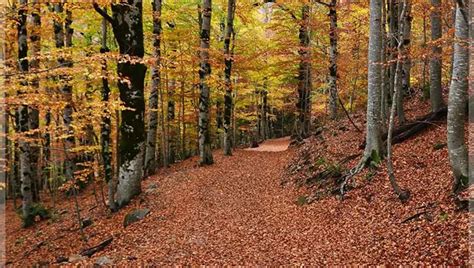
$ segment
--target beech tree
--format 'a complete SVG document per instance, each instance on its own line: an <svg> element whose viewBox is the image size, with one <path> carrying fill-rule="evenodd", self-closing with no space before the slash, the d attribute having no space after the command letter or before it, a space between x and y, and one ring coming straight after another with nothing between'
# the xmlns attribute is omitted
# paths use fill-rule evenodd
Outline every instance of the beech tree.
<svg viewBox="0 0 474 268"><path fill-rule="evenodd" d="M26 227L32 225L34 222L32 211L33 202L32 185L33 175L32 177L31 147L29 142L23 136L19 143L19 159L22 202L22 215L23 225ZM26 88L28 85L26 81L26 75L29 70L28 51L27 24L27 18L28 0L21 0L18 13L18 54L19 70L24 77L21 86ZM17 128L20 133L25 134L29 131L29 110L28 105L23 103L19 107L17 113ZM23 89L19 94L23 95L26 93Z"/></svg>
<svg viewBox="0 0 474 268"><path fill-rule="evenodd" d="M456 193L467 186L469 177L468 172L468 153L465 141L465 130L466 110L468 98L469 57L469 1L465 0L457 0L456 5L455 38L453 69L453 75L449 91L447 126L448 137L447 135L449 157L454 177L453 191Z"/></svg>
<svg viewBox="0 0 474 268"><path fill-rule="evenodd" d="M381 126L380 118L381 100L381 64L382 34L381 30L382 20L382 0L370 0L370 24L368 66L368 89L367 112L366 135L366 144L363 159L365 163L368 159L379 158L382 153Z"/></svg>
<svg viewBox="0 0 474 268"><path fill-rule="evenodd" d="M228 0L227 11L227 16L225 33L224 40L224 53L225 59L224 61L225 67L224 71L225 75L225 86L223 127L224 129L224 155L232 155L231 137L232 133L231 124L231 117L233 101L232 94L232 70L233 56L231 53L231 48L230 44L232 35L235 35L234 31L234 27L235 3L236 0Z"/></svg>
<svg viewBox="0 0 474 268"><path fill-rule="evenodd" d="M304 3L301 9L301 19L299 33L299 40L300 44L299 53L300 58L298 82L298 104L297 102L298 120L297 133L299 137L306 138L309 134L311 123L311 92L312 88L311 69L310 27L309 29L310 17L310 6Z"/></svg>
<svg viewBox="0 0 474 268"><path fill-rule="evenodd" d="M432 7L431 16L431 31L432 51L432 55L430 58L430 95L431 105L432 111L436 111L440 109L444 104L442 97L442 58L442 48L440 44L438 44L439 40L442 36L441 10L441 0L431 0Z"/></svg>
<svg viewBox="0 0 474 268"><path fill-rule="evenodd" d="M210 125L209 116L210 89L209 86L209 77L211 73L211 66L209 62L210 32L211 28L212 0L203 0L202 5L202 23L200 35L201 44L200 47L200 64L199 75L200 79L199 90L200 97L199 98L199 145L200 165L209 165L213 163L213 158L211 149L211 145L209 123Z"/></svg>
<svg viewBox="0 0 474 268"><path fill-rule="evenodd" d="M160 70L161 58L161 35L162 27L161 18L162 0L155 0L152 2L153 12L153 32L154 38L153 42L155 63L151 70L152 74L152 85L149 100L149 113L147 134L147 138L145 158L145 176L153 174L156 168L157 159L156 158L156 147L158 124L158 90L161 84L161 74Z"/></svg>
<svg viewBox="0 0 474 268"><path fill-rule="evenodd" d="M117 42L119 47L120 57L117 64L117 71L120 78L118 82L118 86L120 93L120 98L126 108L121 111L121 117L119 151L120 158L119 165L119 175L116 195L115 199L119 207L121 207L129 202L133 197L141 192L141 181L143 174L143 159L145 139L144 110L145 112L144 91L144 83L146 67L142 61L144 54L143 26L142 17L143 8L141 0L127 0L129 1L113 4L111 4L112 16L110 16L96 3L94 3L95 10L105 18L106 18L111 25Z"/></svg>

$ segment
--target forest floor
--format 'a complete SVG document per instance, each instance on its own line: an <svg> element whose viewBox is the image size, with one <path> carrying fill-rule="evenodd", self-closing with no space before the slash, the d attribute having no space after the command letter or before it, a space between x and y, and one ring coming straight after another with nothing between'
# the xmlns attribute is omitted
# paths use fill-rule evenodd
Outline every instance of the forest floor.
<svg viewBox="0 0 474 268"><path fill-rule="evenodd" d="M92 224L84 229L88 242L82 242L77 227L72 199L57 204L55 218L37 223L33 228L22 229L9 201L7 208L7 259L10 265L17 266L55 262L59 256L69 257L69 262L93 264L100 259L119 265L178 265L182 264L217 265L309 265L314 266L352 264L440 264L459 265L468 263L468 212L458 212L450 196L451 179L446 148L432 149L435 143L444 142L446 138L445 123L441 123L427 131L395 147L394 159L397 178L402 186L410 190L413 197L405 204L401 204L393 194L383 167L376 171L365 181L366 173L361 174L356 180L358 186L346 194L346 198L341 200L334 196L328 196L309 204L298 202L313 189L309 187L293 187L286 184L293 179L286 169L297 161L301 150L308 146L315 150L324 150L336 158L359 152L358 146L363 139L362 135L355 132L344 118L334 126L345 126L322 134L325 139L324 145L313 137L298 148L288 148L288 138L269 141L252 150L236 150L231 158L223 156L221 151L215 151L215 165L198 168L196 158L186 160L167 169L160 170L158 174L143 181L143 193L119 212L110 215L94 197L91 186L79 195L82 216L92 219ZM137 208L148 208L151 212L142 220L123 228L124 215ZM108 237L113 237L112 243L89 259L77 256L82 249L96 245ZM412 119L416 112L424 109L415 103L406 109ZM363 116L355 116L356 123L363 124ZM401 222L417 213L421 214L406 222Z"/></svg>

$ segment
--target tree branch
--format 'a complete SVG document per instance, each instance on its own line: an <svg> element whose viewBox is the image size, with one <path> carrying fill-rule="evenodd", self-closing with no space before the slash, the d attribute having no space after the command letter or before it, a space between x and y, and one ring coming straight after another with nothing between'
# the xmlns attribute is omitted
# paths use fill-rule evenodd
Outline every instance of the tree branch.
<svg viewBox="0 0 474 268"><path fill-rule="evenodd" d="M331 4L326 3L319 0L314 0L314 2L325 6L329 8L331 7Z"/></svg>
<svg viewBox="0 0 474 268"><path fill-rule="evenodd" d="M98 4L95 2L94 1L93 6L94 8L96 12L97 12L103 17L110 23L111 23L113 26L114 22L113 18L109 15L108 14L104 9L100 8Z"/></svg>

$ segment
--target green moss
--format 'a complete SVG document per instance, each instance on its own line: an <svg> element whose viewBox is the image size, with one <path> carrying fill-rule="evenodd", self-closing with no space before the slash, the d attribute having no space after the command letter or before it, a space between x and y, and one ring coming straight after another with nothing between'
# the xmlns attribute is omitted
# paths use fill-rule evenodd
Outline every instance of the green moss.
<svg viewBox="0 0 474 268"><path fill-rule="evenodd" d="M304 196L299 196L296 202L296 203L298 206L302 206L306 204L307 204L307 198Z"/></svg>
<svg viewBox="0 0 474 268"><path fill-rule="evenodd" d="M438 142L433 145L434 150L439 150L447 146L447 143L442 143Z"/></svg>
<svg viewBox="0 0 474 268"><path fill-rule="evenodd" d="M34 203L31 207L27 217L22 216L22 211L21 209L17 210L17 213L19 213L21 220L22 218L23 226L25 228L33 225L34 221L37 216L42 220L48 219L52 216L51 215L50 211L43 206L44 205L38 203Z"/></svg>

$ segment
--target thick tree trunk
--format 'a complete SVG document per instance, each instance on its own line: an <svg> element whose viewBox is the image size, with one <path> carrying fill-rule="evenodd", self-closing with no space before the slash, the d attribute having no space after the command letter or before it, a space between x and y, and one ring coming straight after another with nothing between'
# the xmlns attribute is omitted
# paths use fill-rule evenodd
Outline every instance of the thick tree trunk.
<svg viewBox="0 0 474 268"><path fill-rule="evenodd" d="M144 113L145 109L144 94L144 82L146 71L146 67L143 62L144 50L143 19L142 21L143 9L141 0L129 0L124 2L116 3L111 3L112 17L108 16L104 10L95 3L94 6L95 10L109 21L112 25L114 35L119 47L120 58L117 64L117 70L119 77L118 87L120 92L120 98L124 106L130 109L121 110L120 140L118 152L120 156L119 167L119 174L116 197L117 205L121 207L129 203L132 198L141 192L141 180L143 176L145 137Z"/></svg>
<svg viewBox="0 0 474 268"><path fill-rule="evenodd" d="M370 0L370 29L369 40L368 71L368 94L367 107L366 142L363 160L365 162L373 157L379 157L382 153L382 146L380 122L381 92L381 70L382 66L380 64L381 59L382 39L381 25L382 11L382 0Z"/></svg>
<svg viewBox="0 0 474 268"><path fill-rule="evenodd" d="M133 197L141 192L141 181L143 174L143 158L145 141L144 116L145 105L144 100L144 80L146 71L146 67L141 61L144 55L143 25L142 18L142 0L128 0L127 3L112 4L113 31L118 44L121 57L117 65L117 71L120 78L118 85L121 100L126 107L132 109L122 110L121 115L119 154L120 154L119 175L116 200L120 208L129 202Z"/></svg>
<svg viewBox="0 0 474 268"><path fill-rule="evenodd" d="M448 135L447 139L449 156L450 161L454 177L453 191L457 192L463 189L468 184L468 156L467 147L465 141L465 132L466 106L468 98L469 55L468 39L469 37L468 10L468 0L458 0L456 8L455 38L454 57L453 76L449 92L448 113L448 123L447 127Z"/></svg>
<svg viewBox="0 0 474 268"><path fill-rule="evenodd" d="M442 55L442 48L440 44L438 44L439 40L442 36L441 10L441 0L431 0L432 7L431 16L431 31L432 51L433 55L431 55L430 64L430 93L431 107L433 112L441 108L444 104L442 97L442 63L441 59Z"/></svg>
<svg viewBox="0 0 474 268"><path fill-rule="evenodd" d="M199 72L200 80L199 116L199 143L200 165L209 165L213 163L213 158L211 149L211 145L209 123L209 106L210 98L209 77L211 73L211 67L209 61L210 34L211 26L212 0L203 0L202 11L202 24L200 36L201 40L200 50L200 68Z"/></svg>
<svg viewBox="0 0 474 268"><path fill-rule="evenodd" d="M32 179L33 181L31 162L31 152L30 143L24 139L27 137L21 137L19 144L19 167L21 185L22 203L22 214L23 224L25 227L30 226L34 223L32 212L33 199L32 188ZM29 70L29 63L27 57L28 52L27 29L27 0L21 0L20 3L18 17L18 49L19 69L23 76L22 78L26 80L25 76ZM28 106L23 104L18 108L17 115L17 128L20 133L25 133L29 131L29 111ZM22 86L28 86L27 81L22 81ZM24 94L20 90L19 95Z"/></svg>
<svg viewBox="0 0 474 268"><path fill-rule="evenodd" d="M309 134L311 122L311 90L312 86L311 79L311 61L310 40L309 19L310 9L309 5L303 5L301 12L302 12L302 19L299 32L300 49L299 50L300 61L299 66L298 100L297 107L298 114L297 131L297 135L302 138L306 138Z"/></svg>
<svg viewBox="0 0 474 268"><path fill-rule="evenodd" d="M151 70L152 76L152 83L149 101L149 110L148 125L146 146L145 159L145 176L152 175L155 171L157 166L156 151L156 147L158 124L158 89L161 84L161 75L160 71L161 57L161 50L160 46L161 42L161 37L162 25L161 20L162 0L155 0L152 2L153 12L153 42L155 63Z"/></svg>
<svg viewBox="0 0 474 268"><path fill-rule="evenodd" d="M228 0L226 30L224 40L224 53L225 59L224 61L225 67L224 71L225 75L225 84L224 107L224 120L223 124L224 130L224 155L232 156L232 142L231 138L232 134L231 121L231 116L233 103L232 92L232 83L231 79L232 71L233 56L230 48L231 38L234 33L233 24L235 12L235 0Z"/></svg>
<svg viewBox="0 0 474 268"><path fill-rule="evenodd" d="M337 9L336 11L337 0L331 0L329 7L330 30L329 31L330 46L329 53L330 60L329 69L329 115L332 120L337 118L338 99L337 78L337 57L338 53L337 48L338 35L337 22Z"/></svg>

